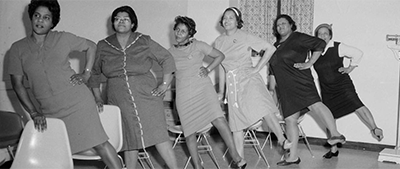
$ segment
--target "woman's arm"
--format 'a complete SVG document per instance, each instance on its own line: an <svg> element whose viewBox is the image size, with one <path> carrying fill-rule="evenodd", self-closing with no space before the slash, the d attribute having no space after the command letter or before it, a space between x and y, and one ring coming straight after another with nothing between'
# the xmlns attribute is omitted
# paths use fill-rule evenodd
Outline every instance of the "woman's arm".
<svg viewBox="0 0 400 169"><path fill-rule="evenodd" d="M349 60L350 58L350 63L348 67L340 67L338 71L342 73L342 74L347 73L347 74L351 72L357 67L358 67L359 62L360 62L363 55L363 52L360 50L354 47L341 43L339 46L339 56L348 58Z"/></svg>
<svg viewBox="0 0 400 169"><path fill-rule="evenodd" d="M214 48L213 48L209 55L207 55L215 59L206 67L201 67L200 70L200 77L207 77L209 73L221 63L225 57L225 55L220 51Z"/></svg>
<svg viewBox="0 0 400 169"><path fill-rule="evenodd" d="M93 89L92 87L92 92L94 96L96 104L99 110L100 113L101 111L102 113L103 109L104 102L101 96L101 93L100 88L96 87L94 87Z"/></svg>
<svg viewBox="0 0 400 169"><path fill-rule="evenodd" d="M152 93L153 96L163 96L167 90L173 78L173 74L171 73L165 73L163 76L163 81L157 88L153 89L151 93Z"/></svg>
<svg viewBox="0 0 400 169"><path fill-rule="evenodd" d="M91 75L93 65L95 60L96 48L96 44L93 42L89 40L87 40L86 39L88 48L85 50L86 56L85 54L86 60L86 64L82 73L72 75L70 79L71 83L75 85L79 85L83 83L87 83Z"/></svg>
<svg viewBox="0 0 400 169"><path fill-rule="evenodd" d="M10 75L11 77L11 82L14 90L20 102L23 107L30 115L32 119L33 121L34 119L35 128L39 130L39 131L43 131L47 128L46 121L46 120L43 114L39 113L34 106L23 83L24 76L22 75Z"/></svg>
<svg viewBox="0 0 400 169"><path fill-rule="evenodd" d="M267 47L265 49L264 55L262 56L260 61L259 61L255 67L255 71L258 72L263 68L270 59L276 50L276 48L272 45L269 43L267 43Z"/></svg>
<svg viewBox="0 0 400 169"><path fill-rule="evenodd" d="M226 81L225 76L226 76L224 68L223 69L222 65L219 65L219 87L218 96L221 102L224 97L225 90L226 84L225 86Z"/></svg>
<svg viewBox="0 0 400 169"><path fill-rule="evenodd" d="M311 56L307 62L303 63L296 63L295 62L294 67L300 69L298 70L303 70L311 68L312 65L317 61L320 56L322 52L323 51L314 51Z"/></svg>

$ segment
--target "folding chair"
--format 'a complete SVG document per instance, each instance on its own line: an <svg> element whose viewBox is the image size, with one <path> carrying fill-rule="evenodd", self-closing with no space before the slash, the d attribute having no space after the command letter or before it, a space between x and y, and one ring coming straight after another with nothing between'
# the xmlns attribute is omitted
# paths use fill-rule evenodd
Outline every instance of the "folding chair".
<svg viewBox="0 0 400 169"><path fill-rule="evenodd" d="M197 133L198 153L208 153L210 157L218 169L220 168L215 155L212 150L212 148L207 138L208 134L208 133L212 127L211 123L210 125L209 123L208 125L198 131ZM176 125L178 126L171 126L169 127L169 131L178 135L175 139L173 146L173 148L179 143L184 143L185 141L184 137L183 136L183 131L180 125ZM184 169L186 169L188 166L192 157L190 155L185 164ZM200 155L199 157L200 159L202 163L204 163Z"/></svg>
<svg viewBox="0 0 400 169"><path fill-rule="evenodd" d="M0 149L7 149L8 155L4 160L0 159L2 162L0 162L0 167L3 162L4 162L11 160L13 160L15 156L14 150L16 150L16 148L20 139L23 129L23 124L22 117L18 114L14 112L0 111Z"/></svg>
<svg viewBox="0 0 400 169"><path fill-rule="evenodd" d="M110 144L115 148L118 153L122 148L123 143L122 126L121 114L120 109L118 106L112 105L103 105L103 112L99 112L101 122L106 133L108 135ZM101 158L93 148L92 149L76 153L72 155L73 160L74 159L83 160L101 160ZM118 155L119 158L122 164L123 167L124 165L122 158Z"/></svg>
<svg viewBox="0 0 400 169"><path fill-rule="evenodd" d="M302 138L312 157L313 158L315 157L313 153L310 145L306 135L300 123L303 121L304 117L304 115L303 115L301 116L300 116L297 122L299 131L299 135L301 139ZM279 122L281 125L283 131L285 132L285 124L286 126L285 120L281 119L280 121L279 119Z"/></svg>
<svg viewBox="0 0 400 169"><path fill-rule="evenodd" d="M149 169L154 169L154 166L150 159L150 157L146 150L144 149L140 151L139 151L138 155L138 159L140 164L142 167L142 168L146 169L145 163L146 164L151 168Z"/></svg>
<svg viewBox="0 0 400 169"><path fill-rule="evenodd" d="M246 129L245 128L244 135L244 146L252 146L255 150L258 156L263 159L267 166L270 167L269 163L263 151L260 143L256 135L256 131L260 128L263 121L261 120L259 120L259 121L255 123ZM227 149L223 155L224 158L229 149Z"/></svg>

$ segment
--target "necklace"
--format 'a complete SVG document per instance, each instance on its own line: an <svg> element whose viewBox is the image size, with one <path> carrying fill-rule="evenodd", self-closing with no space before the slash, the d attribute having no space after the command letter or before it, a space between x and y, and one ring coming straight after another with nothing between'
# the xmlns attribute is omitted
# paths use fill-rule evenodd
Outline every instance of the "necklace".
<svg viewBox="0 0 400 169"><path fill-rule="evenodd" d="M189 45L194 41L191 40L189 41L184 44L174 44L174 46L175 48L184 47Z"/></svg>

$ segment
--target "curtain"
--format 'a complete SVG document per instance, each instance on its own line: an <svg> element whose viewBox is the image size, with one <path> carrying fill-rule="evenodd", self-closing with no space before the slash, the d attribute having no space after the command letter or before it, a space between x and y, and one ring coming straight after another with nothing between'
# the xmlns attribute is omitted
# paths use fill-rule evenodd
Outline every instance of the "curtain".
<svg viewBox="0 0 400 169"><path fill-rule="evenodd" d="M297 31L305 33L312 35L313 29L313 22L314 4L314 0L281 0L281 13L284 14L291 16L296 23L297 27Z"/></svg>
<svg viewBox="0 0 400 169"><path fill-rule="evenodd" d="M272 43L276 41L272 33L273 23L279 11L282 14L287 14L293 18L296 23L297 27L297 31L313 35L312 34L313 26L314 0L239 0L239 8L242 13L242 17L244 22L243 30L258 36ZM280 1L280 8L278 11L279 3Z"/></svg>
<svg viewBox="0 0 400 169"><path fill-rule="evenodd" d="M273 43L275 42L275 38L272 33L273 23L277 13L277 0L240 0L239 4L239 8L242 13L242 18L244 22L244 25L242 29L250 33L268 41L268 42Z"/></svg>

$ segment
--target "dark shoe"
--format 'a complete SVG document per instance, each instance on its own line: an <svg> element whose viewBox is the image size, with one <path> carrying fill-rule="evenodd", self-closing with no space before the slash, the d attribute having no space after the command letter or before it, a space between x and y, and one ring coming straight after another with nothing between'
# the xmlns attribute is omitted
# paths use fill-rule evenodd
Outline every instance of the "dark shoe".
<svg viewBox="0 0 400 169"><path fill-rule="evenodd" d="M326 143L322 146L326 148L330 148L333 146L331 145L330 144L326 142ZM343 145L341 143L337 143L336 145L338 148L342 148Z"/></svg>
<svg viewBox="0 0 400 169"><path fill-rule="evenodd" d="M334 153L331 151L328 152L324 155L323 156L324 158L329 159L333 157L337 157L339 155L339 151L338 150Z"/></svg>
<svg viewBox="0 0 400 169"><path fill-rule="evenodd" d="M245 169L247 165L247 162L243 159L241 159L241 160L237 162L233 161L232 166L230 167L237 169Z"/></svg>
<svg viewBox="0 0 400 169"><path fill-rule="evenodd" d="M375 127L375 128L371 130L371 132L374 138L378 140L379 141L381 141L383 138L383 130L381 128Z"/></svg>
<svg viewBox="0 0 400 169"><path fill-rule="evenodd" d="M343 144L347 141L346 140L345 136L342 135L338 136L333 136L326 141L331 145L335 145L339 143Z"/></svg>
<svg viewBox="0 0 400 169"><path fill-rule="evenodd" d="M299 164L301 161L299 157L296 161L290 162L289 162L285 160L283 160L277 163L278 166L285 166L295 164Z"/></svg>

